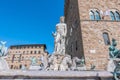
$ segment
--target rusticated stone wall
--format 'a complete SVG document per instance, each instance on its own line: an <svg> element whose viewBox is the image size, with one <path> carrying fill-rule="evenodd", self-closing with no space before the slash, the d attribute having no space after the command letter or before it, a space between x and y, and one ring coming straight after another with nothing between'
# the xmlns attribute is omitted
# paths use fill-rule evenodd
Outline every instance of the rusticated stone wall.
<svg viewBox="0 0 120 80"><path fill-rule="evenodd" d="M107 32L109 35L110 41L113 37L114 38L116 39L118 44L118 48L120 48L120 36L119 32L120 34L119 28L120 30L120 24L119 22L103 21L98 21L100 22L94 21L83 21L81 25L82 27L81 26L82 30L82 36L84 48L84 53L87 66L90 68L89 66L92 64L93 64L97 67L95 68L98 69L102 70L106 69L108 61L109 55L109 51L108 49L109 45L105 45L103 37L103 32ZM91 53L93 52L90 50L94 50L96 52Z"/></svg>
<svg viewBox="0 0 120 80"><path fill-rule="evenodd" d="M120 21L112 21L110 17L110 15L102 15L106 13L106 11L110 11L117 10L119 13L120 7L120 1L118 0L82 0L65 0L65 16L66 20L65 20L67 24L68 28L68 32L67 39L69 39L67 43L66 41L66 53L73 54L71 55L79 57L84 56L85 58L85 62L87 66L87 69L90 69L92 64L93 65L97 66L94 68L97 70L106 70L109 56L109 51L108 49L109 45L105 45L103 37L103 33L105 32L109 33L108 34L111 42L112 38L114 38L116 39L118 44L117 47L120 48ZM100 13L102 10L103 14L100 14L100 15L102 19L99 21L94 20L90 20L90 18L89 13L91 9L97 9ZM71 29L72 27L72 31L71 33Z"/></svg>

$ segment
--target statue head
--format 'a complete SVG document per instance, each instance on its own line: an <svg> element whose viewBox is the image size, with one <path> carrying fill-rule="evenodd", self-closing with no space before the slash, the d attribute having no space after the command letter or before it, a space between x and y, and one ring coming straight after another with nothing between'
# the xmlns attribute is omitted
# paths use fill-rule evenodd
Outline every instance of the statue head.
<svg viewBox="0 0 120 80"><path fill-rule="evenodd" d="M65 17L63 16L61 17L60 18L60 23L64 23Z"/></svg>

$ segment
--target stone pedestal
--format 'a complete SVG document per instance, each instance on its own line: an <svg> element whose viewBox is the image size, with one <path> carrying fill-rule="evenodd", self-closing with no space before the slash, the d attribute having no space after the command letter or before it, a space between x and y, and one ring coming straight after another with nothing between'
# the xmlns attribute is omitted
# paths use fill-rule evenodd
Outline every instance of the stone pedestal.
<svg viewBox="0 0 120 80"><path fill-rule="evenodd" d="M29 69L30 70L41 70L41 67L38 65L31 65Z"/></svg>
<svg viewBox="0 0 120 80"><path fill-rule="evenodd" d="M19 79L27 80L29 79L34 80L38 79L36 80L114 80L113 78L113 74L111 72L103 71L28 71L14 70L10 70L8 71L0 71L0 79L3 80L7 79L8 80Z"/></svg>
<svg viewBox="0 0 120 80"><path fill-rule="evenodd" d="M62 54L54 53L49 59L49 61L50 65L49 70L59 71L60 69L59 70L60 66L60 65L64 57L64 55Z"/></svg>
<svg viewBox="0 0 120 80"><path fill-rule="evenodd" d="M114 71L116 67L116 65L117 67L120 62L120 59L118 58L113 59L115 58L111 59L109 59L107 70L107 71L114 72Z"/></svg>
<svg viewBox="0 0 120 80"><path fill-rule="evenodd" d="M78 72L79 71L86 70L86 66L85 65L81 67L77 67Z"/></svg>
<svg viewBox="0 0 120 80"><path fill-rule="evenodd" d="M113 59L109 59L108 66L107 67L107 71L112 72L114 72L114 70L116 66Z"/></svg>

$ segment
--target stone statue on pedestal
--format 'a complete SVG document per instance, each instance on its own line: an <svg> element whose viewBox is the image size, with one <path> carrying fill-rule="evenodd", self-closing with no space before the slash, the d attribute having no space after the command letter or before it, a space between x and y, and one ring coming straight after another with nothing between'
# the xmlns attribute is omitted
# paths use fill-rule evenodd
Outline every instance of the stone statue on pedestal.
<svg viewBox="0 0 120 80"><path fill-rule="evenodd" d="M66 54L65 53L65 39L67 32L67 26L64 22L64 17L61 17L60 20L60 24L59 22L56 26L56 31L57 32L53 33L53 35L55 39L54 44L55 42L55 52L54 53Z"/></svg>
<svg viewBox="0 0 120 80"><path fill-rule="evenodd" d="M29 68L29 70L40 70L40 65L37 64L37 58L36 57L32 57L31 59L30 57L31 63L31 64Z"/></svg>
<svg viewBox="0 0 120 80"><path fill-rule="evenodd" d="M5 47L6 42L2 41L0 41L1 45L0 46L0 70L8 70L9 68L9 67L5 59L4 59L7 55L8 54L7 49L7 47Z"/></svg>
<svg viewBox="0 0 120 80"><path fill-rule="evenodd" d="M78 67L77 62L79 62L79 61L75 62L74 61L71 57L71 55L69 55L66 53L64 52L66 52L65 49L66 38L67 32L67 26L64 22L64 17L61 17L60 20L60 24L59 22L56 26L56 32L54 33L52 33L54 37L55 41L54 39L55 48L53 53L48 59L48 66L47 70L60 71L64 71L73 70L72 67L75 67L75 70L77 68L79 70L83 70L83 66L82 68L80 67ZM81 60L80 61L80 64L84 64L84 60L83 59ZM75 65L72 64L75 63Z"/></svg>
<svg viewBox="0 0 120 80"><path fill-rule="evenodd" d="M48 64L48 55L44 54L41 54L40 58L41 64L40 63L41 70L47 70Z"/></svg>
<svg viewBox="0 0 120 80"><path fill-rule="evenodd" d="M22 65L21 70L26 70L26 69L25 65Z"/></svg>
<svg viewBox="0 0 120 80"><path fill-rule="evenodd" d="M38 60L34 57L33 57L29 60L31 60L31 65L36 65L37 61Z"/></svg>
<svg viewBox="0 0 120 80"><path fill-rule="evenodd" d="M6 42L1 41L2 46L1 44L0 49L0 57L8 55L7 54L7 47L5 47Z"/></svg>

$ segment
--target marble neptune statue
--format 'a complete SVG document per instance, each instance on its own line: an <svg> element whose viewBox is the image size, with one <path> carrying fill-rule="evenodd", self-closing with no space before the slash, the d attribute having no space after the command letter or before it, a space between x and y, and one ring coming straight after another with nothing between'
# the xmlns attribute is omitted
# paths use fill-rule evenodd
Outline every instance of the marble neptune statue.
<svg viewBox="0 0 120 80"><path fill-rule="evenodd" d="M64 17L60 17L60 24L59 22L56 26L56 31L57 32L53 33L53 35L55 39L54 44L55 42L55 49L54 53L65 54L65 40L67 32L67 27L65 23L64 22Z"/></svg>

